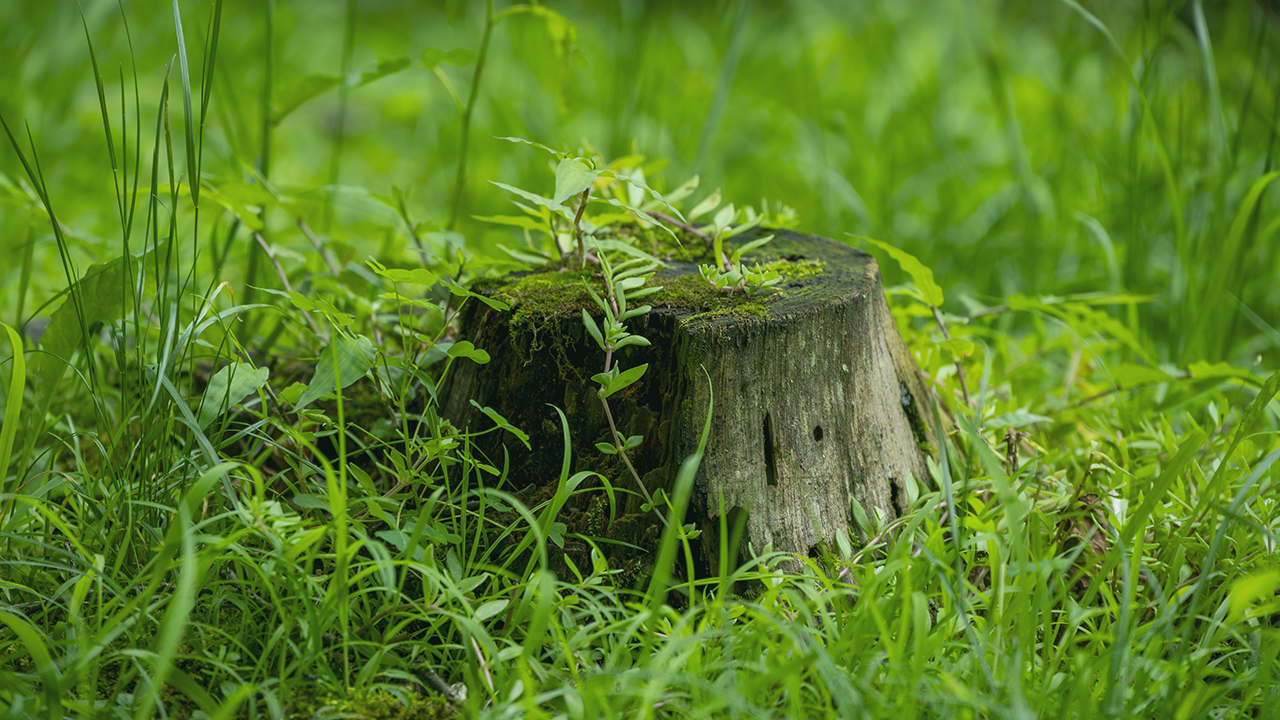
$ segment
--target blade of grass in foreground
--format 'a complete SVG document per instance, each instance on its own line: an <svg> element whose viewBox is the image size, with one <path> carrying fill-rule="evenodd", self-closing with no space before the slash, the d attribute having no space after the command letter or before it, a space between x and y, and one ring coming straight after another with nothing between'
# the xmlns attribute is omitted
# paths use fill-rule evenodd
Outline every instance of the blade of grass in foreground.
<svg viewBox="0 0 1280 720"><path fill-rule="evenodd" d="M12 349L12 368L5 406L4 422L0 429L0 490L3 490L8 473L21 407L26 374L24 349L21 337L13 328L6 324L0 323L5 331Z"/></svg>

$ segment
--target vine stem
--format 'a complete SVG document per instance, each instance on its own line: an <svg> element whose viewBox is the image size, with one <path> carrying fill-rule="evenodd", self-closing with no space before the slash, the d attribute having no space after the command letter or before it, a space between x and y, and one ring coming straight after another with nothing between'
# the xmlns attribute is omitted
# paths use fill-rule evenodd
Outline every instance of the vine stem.
<svg viewBox="0 0 1280 720"><path fill-rule="evenodd" d="M610 429L617 453L622 459L633 478L643 497L650 507L656 509L653 499L644 484L639 474L630 460L624 443L618 430L607 399L602 393L600 397ZM612 367L614 347L610 346L606 348L604 372L608 373ZM671 524L663 513L656 513L666 528ZM611 291L608 297L611 304L616 305L615 295ZM601 392L605 389L602 383ZM612 291L611 282L609 286Z"/></svg>
<svg viewBox="0 0 1280 720"><path fill-rule="evenodd" d="M630 460L620 435L616 427L607 398L601 397L601 401L605 411L618 453L631 474L638 488L648 504L656 510L653 500L636 470ZM665 526L670 526L669 521L663 513L657 512L658 516Z"/></svg>
<svg viewBox="0 0 1280 720"><path fill-rule="evenodd" d="M581 221L590 196L590 186L581 193L578 207L573 222L574 230L582 266L585 268L587 261L587 256L583 234L581 227Z"/></svg>
<svg viewBox="0 0 1280 720"><path fill-rule="evenodd" d="M647 215L653 218L682 230L706 242L711 242L711 237L687 223L682 222L667 214L659 211L647 211Z"/></svg>

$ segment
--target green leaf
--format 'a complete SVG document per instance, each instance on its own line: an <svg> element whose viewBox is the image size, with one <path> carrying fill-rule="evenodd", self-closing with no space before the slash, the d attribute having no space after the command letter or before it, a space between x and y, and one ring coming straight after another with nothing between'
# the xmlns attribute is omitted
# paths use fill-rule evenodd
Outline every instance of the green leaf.
<svg viewBox="0 0 1280 720"><path fill-rule="evenodd" d="M490 356L486 351L476 348L471 341L464 340L456 342L449 346L447 351L447 355L454 358L461 357L470 359L479 364L483 365L490 361Z"/></svg>
<svg viewBox="0 0 1280 720"><path fill-rule="evenodd" d="M984 423L985 428L1019 428L1040 422L1050 422L1051 418L1024 410L1016 410L991 418Z"/></svg>
<svg viewBox="0 0 1280 720"><path fill-rule="evenodd" d="M263 387L267 381L270 373L267 367L254 368L247 364L232 362L213 375L199 405L198 423L201 428L206 428L218 417L248 396Z"/></svg>
<svg viewBox="0 0 1280 720"><path fill-rule="evenodd" d="M34 671L39 675L46 706L44 710L48 718L62 718L62 704L61 693L62 677L58 665L53 659L39 631L22 618L0 610L0 623L6 624L16 640L20 641L20 645L30 658Z"/></svg>
<svg viewBox="0 0 1280 720"><path fill-rule="evenodd" d="M261 230L263 226L260 215L263 209L274 202L274 197L260 185L251 185L233 181L217 186L205 185L202 191L204 197L209 198L234 215L250 230ZM184 183L181 188L189 192L189 187Z"/></svg>
<svg viewBox="0 0 1280 720"><path fill-rule="evenodd" d="M1169 382L1175 380L1172 376L1158 368L1132 363L1125 363L1116 367L1111 373L1112 379L1119 386L1129 388L1143 384Z"/></svg>
<svg viewBox="0 0 1280 720"><path fill-rule="evenodd" d="M1071 301L1058 297L1048 297L1032 298L1016 293L1005 300L1010 308L1014 310L1046 313L1061 320L1082 335L1097 333L1102 336L1110 336L1131 349L1150 366L1157 364L1155 359L1128 327L1105 312L1090 307L1087 303Z"/></svg>
<svg viewBox="0 0 1280 720"><path fill-rule="evenodd" d="M649 340L641 336L633 335L629 335L614 344L614 349L617 350L631 345L642 346L650 346L651 344Z"/></svg>
<svg viewBox="0 0 1280 720"><path fill-rule="evenodd" d="M477 608L473 616L474 621L481 622L494 616L506 609L510 601L504 598L489 601Z"/></svg>
<svg viewBox="0 0 1280 720"><path fill-rule="evenodd" d="M875 534L875 529L860 502L855 498L851 498L851 506L855 523L860 531L869 538Z"/></svg>
<svg viewBox="0 0 1280 720"><path fill-rule="evenodd" d="M347 387L361 379L372 366L375 356L375 350L370 340L362 335L351 337L338 333L322 353L317 363L315 375L295 406L295 411L299 411L315 400L328 393Z"/></svg>
<svg viewBox="0 0 1280 720"><path fill-rule="evenodd" d="M939 346L946 350L952 359L957 359L969 356L974 352L975 346L973 342L962 338L951 338L938 343Z"/></svg>
<svg viewBox="0 0 1280 720"><path fill-rule="evenodd" d="M565 158L568 153L561 152L540 143L516 137L504 136L494 136L496 139L514 143L523 144L538 148L547 152L559 158Z"/></svg>
<svg viewBox="0 0 1280 720"><path fill-rule="evenodd" d="M612 239L603 239L593 238L593 243L601 250L608 250L617 251L638 259L642 259L659 266L666 267L667 263L655 256L637 247L631 243Z"/></svg>
<svg viewBox="0 0 1280 720"><path fill-rule="evenodd" d="M596 449L603 454L608 455L615 455L617 451L616 447L610 443L599 442L595 444Z"/></svg>
<svg viewBox="0 0 1280 720"><path fill-rule="evenodd" d="M1223 471L1231 464L1225 461L1230 458L1242 441L1250 434L1254 432L1254 425L1263 417L1267 407L1280 389L1280 370L1270 376L1243 414L1227 449L1222 455L1224 459L1218 466L1200 493L1196 508L1197 515L1222 492L1223 485L1228 482L1229 474Z"/></svg>
<svg viewBox="0 0 1280 720"><path fill-rule="evenodd" d="M1273 603L1268 603L1264 606L1268 611L1275 607L1274 599L1280 587L1280 570L1270 569L1239 579L1232 583L1229 595L1229 605L1228 624L1236 624L1243 620L1246 612L1257 602L1265 598L1272 599Z"/></svg>
<svg viewBox="0 0 1280 720"><path fill-rule="evenodd" d="M299 382L294 382L282 390L279 394L280 399L285 402L296 405L298 401L307 388L306 384Z"/></svg>
<svg viewBox="0 0 1280 720"><path fill-rule="evenodd" d="M695 174L681 186L665 194L664 201L668 203L674 203L684 199L693 193L699 185L700 181L699 175Z"/></svg>
<svg viewBox="0 0 1280 720"><path fill-rule="evenodd" d="M297 76L277 85L276 91L272 99L272 109L270 122L273 126L278 125L287 117L308 101L344 83L344 79L338 76L323 74L311 74L303 76ZM358 78L346 81L348 88L366 85L389 75L397 73L411 66L412 62L409 57L381 57L374 67L360 72Z"/></svg>
<svg viewBox="0 0 1280 720"><path fill-rule="evenodd" d="M569 198L579 194L591 187L599 173L580 159L576 158L566 158L557 165L555 190L551 202L559 205Z"/></svg>
<svg viewBox="0 0 1280 720"><path fill-rule="evenodd" d="M421 65L433 70L442 63L447 63L458 67L469 65L475 62L477 58L476 53L470 50L461 48L445 51L432 48L426 48L421 55Z"/></svg>
<svg viewBox="0 0 1280 720"><path fill-rule="evenodd" d="M1201 450L1206 437L1202 430L1194 430L1179 440L1181 448L1175 457L1166 464L1160 476L1153 482L1144 494L1144 498L1139 507L1131 512L1121 535L1121 542L1128 545L1142 528L1157 505L1163 501L1168 491L1184 470Z"/></svg>
<svg viewBox="0 0 1280 720"><path fill-rule="evenodd" d="M76 351L85 344L86 339L95 337L93 329L118 320L132 304L132 291L136 270L152 250L139 257L131 255L91 266L69 292L70 296L54 312L40 342L41 353L33 367L35 390L35 406L41 414ZM74 301L78 294L85 314L81 319Z"/></svg>
<svg viewBox="0 0 1280 720"><path fill-rule="evenodd" d="M514 426L502 415L495 410L489 407L480 405L474 400L470 400L470 404L479 410L487 416L500 428L506 430L514 435L524 444L527 449L531 449L529 442L529 436L524 432Z"/></svg>
<svg viewBox="0 0 1280 720"><path fill-rule="evenodd" d="M344 327L350 326L354 321L354 317L337 309L334 305L321 297L308 298L297 291L290 291L288 295L292 304L301 310L321 313L333 321Z"/></svg>
<svg viewBox="0 0 1280 720"><path fill-rule="evenodd" d="M535 204L546 208L565 217L567 220L572 220L573 216L569 209L565 207L551 198L547 198L525 190L506 184L491 180L490 182L496 186L513 193Z"/></svg>
<svg viewBox="0 0 1280 720"><path fill-rule="evenodd" d="M510 310L510 305L502 301L470 290L464 287L449 277L440 277L439 282L453 294L462 297L475 298L491 308L500 311L505 311Z"/></svg>
<svg viewBox="0 0 1280 720"><path fill-rule="evenodd" d="M325 74L311 74L303 76L294 77L278 85L272 101L271 125L277 125L306 102L341 84L341 77Z"/></svg>
<svg viewBox="0 0 1280 720"><path fill-rule="evenodd" d="M769 242L775 237L772 233L763 237L745 244L737 249L738 254L745 255Z"/></svg>
<svg viewBox="0 0 1280 720"><path fill-rule="evenodd" d="M375 68L362 72L358 83L349 83L349 85L358 86L366 85L387 76L401 71L411 66L412 62L410 58L402 56L400 57L385 57L379 59Z"/></svg>
<svg viewBox="0 0 1280 720"><path fill-rule="evenodd" d="M4 328L12 350L11 360L13 366L5 399L3 421L0 425L0 484L8 477L8 471L19 420L26 374L24 348L20 335L12 327L0 322L0 327Z"/></svg>
<svg viewBox="0 0 1280 720"><path fill-rule="evenodd" d="M763 218L759 216L755 217L755 218L741 224L735 226L725 232L723 237L728 238L734 237L755 227L760 223Z"/></svg>
<svg viewBox="0 0 1280 720"><path fill-rule="evenodd" d="M1188 371L1194 379L1208 379L1237 380L1253 386L1262 386L1263 382L1259 377L1247 369L1234 366L1224 362L1211 363L1203 361L1192 362L1188 367Z"/></svg>
<svg viewBox="0 0 1280 720"><path fill-rule="evenodd" d="M631 205L639 205L643 200L643 193L650 195L656 204L649 204L645 207L664 207L668 213L681 222L685 222L685 218L672 202L692 192L697 185L697 175L691 180L692 186L688 183L683 187L677 189L677 193L684 192L677 197L673 195L673 199L669 200L646 183L642 169L637 167L634 172L629 174L610 170L601 171L601 175L614 178L631 186L628 190L628 198ZM636 197L632 190L642 191L640 197Z"/></svg>
<svg viewBox="0 0 1280 720"><path fill-rule="evenodd" d="M1250 186L1241 202L1231 226L1216 255L1218 260L1214 265L1209 281L1205 286L1208 297L1218 297L1222 288L1230 286L1229 279L1236 266L1235 259L1245 253L1242 247L1244 235L1254 215L1254 210L1268 186L1280 176L1280 171L1274 171L1256 179Z"/></svg>
<svg viewBox="0 0 1280 720"><path fill-rule="evenodd" d="M300 507L306 509L319 509L327 511L330 510L330 503L326 500L318 496L310 494L297 494L294 498L294 503Z"/></svg>
<svg viewBox="0 0 1280 720"><path fill-rule="evenodd" d="M723 232L732 223L736 216L737 212L733 203L729 204L718 211L713 219L713 225L717 232Z"/></svg>
<svg viewBox="0 0 1280 720"><path fill-rule="evenodd" d="M687 215L688 221L692 221L718 207L721 201L721 192L719 187L692 209Z"/></svg>
<svg viewBox="0 0 1280 720"><path fill-rule="evenodd" d="M397 283L406 283L429 287L439 282L439 277L425 268L401 269L383 267L375 261L370 260L369 264L378 275Z"/></svg>
<svg viewBox="0 0 1280 720"><path fill-rule="evenodd" d="M534 266L543 264L551 260L549 255L539 250L528 248L512 248L497 242L496 247L517 262L525 265Z"/></svg>
<svg viewBox="0 0 1280 720"><path fill-rule="evenodd" d="M592 317L583 308L582 313L584 327L603 351L605 348L605 342L600 329Z"/></svg>
<svg viewBox="0 0 1280 720"><path fill-rule="evenodd" d="M535 231L546 232L549 230L547 220L540 220L534 217L528 215L514 216L509 215L477 216L471 216L477 220L494 224L513 226Z"/></svg>
<svg viewBox="0 0 1280 720"><path fill-rule="evenodd" d="M647 363L621 372L609 382L603 394L603 397L608 397L628 387L638 381L644 374L647 369L648 365Z"/></svg>
<svg viewBox="0 0 1280 720"><path fill-rule="evenodd" d="M933 307L940 307L944 301L943 291L935 281L932 270L923 265L916 257L892 245L869 237L852 236L866 241L882 249L894 259L911 278L913 282L921 292L925 302Z"/></svg>

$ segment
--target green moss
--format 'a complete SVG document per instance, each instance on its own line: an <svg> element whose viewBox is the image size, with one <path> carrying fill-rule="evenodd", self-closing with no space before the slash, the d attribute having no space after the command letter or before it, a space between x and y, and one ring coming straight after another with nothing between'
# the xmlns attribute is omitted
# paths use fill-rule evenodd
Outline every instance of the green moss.
<svg viewBox="0 0 1280 720"><path fill-rule="evenodd" d="M655 282L660 281L663 290L648 298L649 303L657 307L685 307L698 308L710 303L720 302L723 293L717 293L706 280L695 274L672 278L655 278Z"/></svg>
<svg viewBox="0 0 1280 720"><path fill-rule="evenodd" d="M680 229L672 230L675 236L655 227L642 230L638 230L634 240L637 245L656 257L668 261L701 262L710 261L711 251L705 240Z"/></svg>
<svg viewBox="0 0 1280 720"><path fill-rule="evenodd" d="M919 404L912 395L904 382L900 382L901 402L908 419L916 444L923 454L929 457L934 457L934 448L929 439L930 435L928 426L920 413L921 409Z"/></svg>
<svg viewBox="0 0 1280 720"><path fill-rule="evenodd" d="M599 279L592 277L589 270L568 270L546 269L518 277L512 281L495 289L492 296L512 306L511 324L514 328L530 324L532 320L553 316L570 314L584 308L593 308L594 304L584 283L590 283L597 292L603 291Z"/></svg>
<svg viewBox="0 0 1280 720"><path fill-rule="evenodd" d="M746 302L736 305L728 305L704 312L691 315L682 320L687 324L724 317L758 317L763 318L768 316L767 309L759 303Z"/></svg>
<svg viewBox="0 0 1280 720"><path fill-rule="evenodd" d="M512 305L511 326L515 329L531 329L536 333L546 318L571 316L584 309L596 314L596 306L586 288L588 284L597 292L603 294L604 290L601 280L592 270L566 270L552 265L517 277L493 289L493 297ZM765 317L768 313L766 305L800 288L750 295L737 292L717 291L697 273L672 277L655 277L649 283L662 285L662 290L643 300L654 307L687 311L693 314L682 319L685 323L724 317ZM795 261L780 259L762 265L763 269L777 271L785 283L819 276L825 272L825 262L806 259ZM693 244L685 244L685 249L675 245L668 234L651 229L640 231L648 236L633 238L643 248L648 238L655 255L673 260L672 254L690 256L701 247L701 240L690 236Z"/></svg>
<svg viewBox="0 0 1280 720"><path fill-rule="evenodd" d="M793 261L781 259L775 261L762 264L761 269L765 271L776 271L782 278L784 282L788 282L822 275L825 271L826 263L820 260L804 259Z"/></svg>

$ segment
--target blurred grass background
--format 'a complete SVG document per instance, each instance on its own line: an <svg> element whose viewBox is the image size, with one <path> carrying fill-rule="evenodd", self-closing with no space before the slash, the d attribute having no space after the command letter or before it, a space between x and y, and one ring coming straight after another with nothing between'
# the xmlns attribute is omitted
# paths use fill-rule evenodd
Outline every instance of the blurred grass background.
<svg viewBox="0 0 1280 720"><path fill-rule="evenodd" d="M671 161L662 175L670 187L697 172L704 193L718 187L741 204L768 198L797 208L803 230L834 236L868 235L900 245L934 268L958 312L1017 293L1130 292L1154 296L1149 305L1116 312L1164 362L1225 359L1260 370L1278 367L1280 200L1270 181L1280 120L1280 11L1275 3L1235 2L856 2L728 0L700 3L623 1L550 3L570 25L533 13L512 16L494 30L472 125L469 173L458 226L470 252L492 258L497 243L511 244L510 231L473 220L511 207L488 178L537 189L546 179L546 156L489 137L518 136L565 148L587 141L611 158L634 152ZM263 161L264 91L276 104L310 74L359 74L386 58L409 57L414 66L369 84L321 94L271 129L266 175L289 193L340 185L307 222L358 260L406 242L390 208L369 198L399 186L426 230L446 225L460 145L461 114L444 81L417 62L426 48L477 50L485 24L483 2L226 0L203 166L206 182L251 184ZM122 251L111 203L113 181L85 34L92 38L112 109L134 117L132 67L137 69L144 155L154 138L156 101L175 45L171 3L153 0L123 2L101 0L76 3L6 0L0 14L0 111L14 128L26 122L81 268ZM0 318L21 322L65 285L47 219L21 190L21 168L12 150L0 151ZM277 208L265 217L274 243L297 250L285 263L306 263L310 247L289 216ZM207 3L181 0L194 67L209 24ZM241 231L223 279L238 283L252 246ZM475 66L438 66L465 104ZM20 304L20 256L32 251L36 278ZM223 243L225 222L200 243ZM885 268L886 282L900 281L897 268Z"/></svg>

